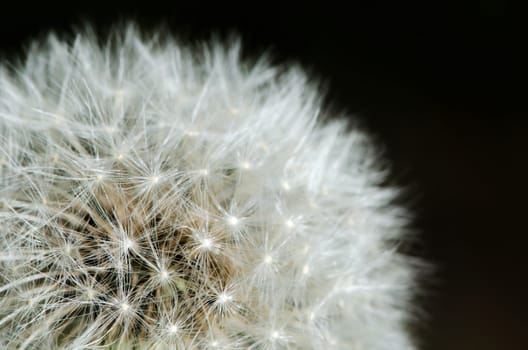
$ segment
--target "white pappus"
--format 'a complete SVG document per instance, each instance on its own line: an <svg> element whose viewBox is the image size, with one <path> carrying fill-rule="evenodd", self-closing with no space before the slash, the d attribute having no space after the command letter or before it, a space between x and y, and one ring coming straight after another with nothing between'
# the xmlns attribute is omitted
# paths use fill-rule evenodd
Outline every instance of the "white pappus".
<svg viewBox="0 0 528 350"><path fill-rule="evenodd" d="M174 39L144 36L133 26L124 26L102 43L88 30L67 41L52 35L44 42L32 45L23 64L0 66L0 346L4 349L315 349L399 350L415 348L407 329L416 274L413 260L398 252L397 246L408 230L407 210L395 204L399 190L384 185L386 170L368 136L340 119L323 118L321 94L299 67L274 67L264 58L249 64L240 58L240 44L215 42L197 47L186 46Z"/></svg>

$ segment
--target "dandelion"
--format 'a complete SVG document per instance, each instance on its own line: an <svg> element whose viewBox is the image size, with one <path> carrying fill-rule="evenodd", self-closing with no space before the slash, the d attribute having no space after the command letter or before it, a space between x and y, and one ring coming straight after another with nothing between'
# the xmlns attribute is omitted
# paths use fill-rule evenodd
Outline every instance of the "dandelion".
<svg viewBox="0 0 528 350"><path fill-rule="evenodd" d="M406 211L393 203L399 190L382 185L386 173L369 138L361 130L349 128L343 119L327 119L318 90L298 67L272 67L264 59L250 64L240 60L240 45L215 43L195 49L171 39L145 38L132 25L116 31L103 45L90 33L79 34L71 43L52 35L43 43L32 46L23 65L0 67L0 340L3 349L314 349L394 350L414 348L406 328L416 271L410 259L397 251L398 242L404 237L408 222Z"/></svg>

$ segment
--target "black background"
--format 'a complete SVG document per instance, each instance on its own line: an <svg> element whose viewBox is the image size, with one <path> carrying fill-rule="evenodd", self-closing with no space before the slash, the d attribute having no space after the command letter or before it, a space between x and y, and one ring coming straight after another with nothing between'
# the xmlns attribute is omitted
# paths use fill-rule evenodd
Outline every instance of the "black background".
<svg viewBox="0 0 528 350"><path fill-rule="evenodd" d="M0 10L0 55L5 58L19 57L31 38L40 37L51 29L61 32L85 20L103 29L119 20L132 18L150 29L163 21L171 31L190 40L208 38L212 31L222 34L237 32L243 39L246 54L253 56L270 49L276 63L299 62L315 77L328 86L328 101L360 119L386 149L385 155L392 163L394 181L409 188L407 197L417 216L414 225L420 237L413 247L412 254L424 257L436 266L435 275L427 281L427 292L419 303L425 314L418 331L423 350L493 349L528 350L528 295L526 265L528 236L526 151L528 143L525 99L528 57L525 53L527 12L512 2L498 0L462 1L406 5L398 0L390 6L370 0L367 5L354 2L347 8L328 1L312 5L282 4L258 1L235 5L220 1L213 5L200 1L166 4L146 2L141 5L112 2L84 5L46 3L37 6L24 2Z"/></svg>

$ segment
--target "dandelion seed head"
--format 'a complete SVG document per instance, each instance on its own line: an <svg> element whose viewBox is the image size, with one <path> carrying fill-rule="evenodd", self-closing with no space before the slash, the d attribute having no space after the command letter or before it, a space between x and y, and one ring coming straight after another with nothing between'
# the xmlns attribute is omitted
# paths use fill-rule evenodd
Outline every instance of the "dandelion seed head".
<svg viewBox="0 0 528 350"><path fill-rule="evenodd" d="M398 189L381 185L387 170L367 135L325 109L320 90L299 67L275 67L264 60L244 61L239 42L218 42L194 48L160 35L145 36L132 25L118 29L102 42L89 31L78 34L72 43L54 36L32 46L25 63L16 69L0 68L0 336L2 349L113 349L347 349L392 350L414 349L407 327L417 270L406 256L393 248L395 243L405 238L408 213L396 203Z"/></svg>

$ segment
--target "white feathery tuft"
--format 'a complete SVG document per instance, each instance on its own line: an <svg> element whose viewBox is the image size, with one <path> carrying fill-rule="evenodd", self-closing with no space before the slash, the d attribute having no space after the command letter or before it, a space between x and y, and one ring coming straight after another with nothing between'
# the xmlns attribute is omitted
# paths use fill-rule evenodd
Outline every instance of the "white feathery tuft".
<svg viewBox="0 0 528 350"><path fill-rule="evenodd" d="M414 349L407 328L416 273L410 258L398 252L397 245L407 232L407 211L394 204L399 190L381 185L387 176L368 137L361 130L349 129L343 120L320 121L321 95L299 68L272 67L265 59L249 64L240 60L240 45L216 43L193 49L171 39L145 39L132 25L118 30L101 46L93 34L79 34L71 44L52 35L45 43L33 45L24 64L14 70L0 66L0 346L5 349L316 349L395 350Z"/></svg>

